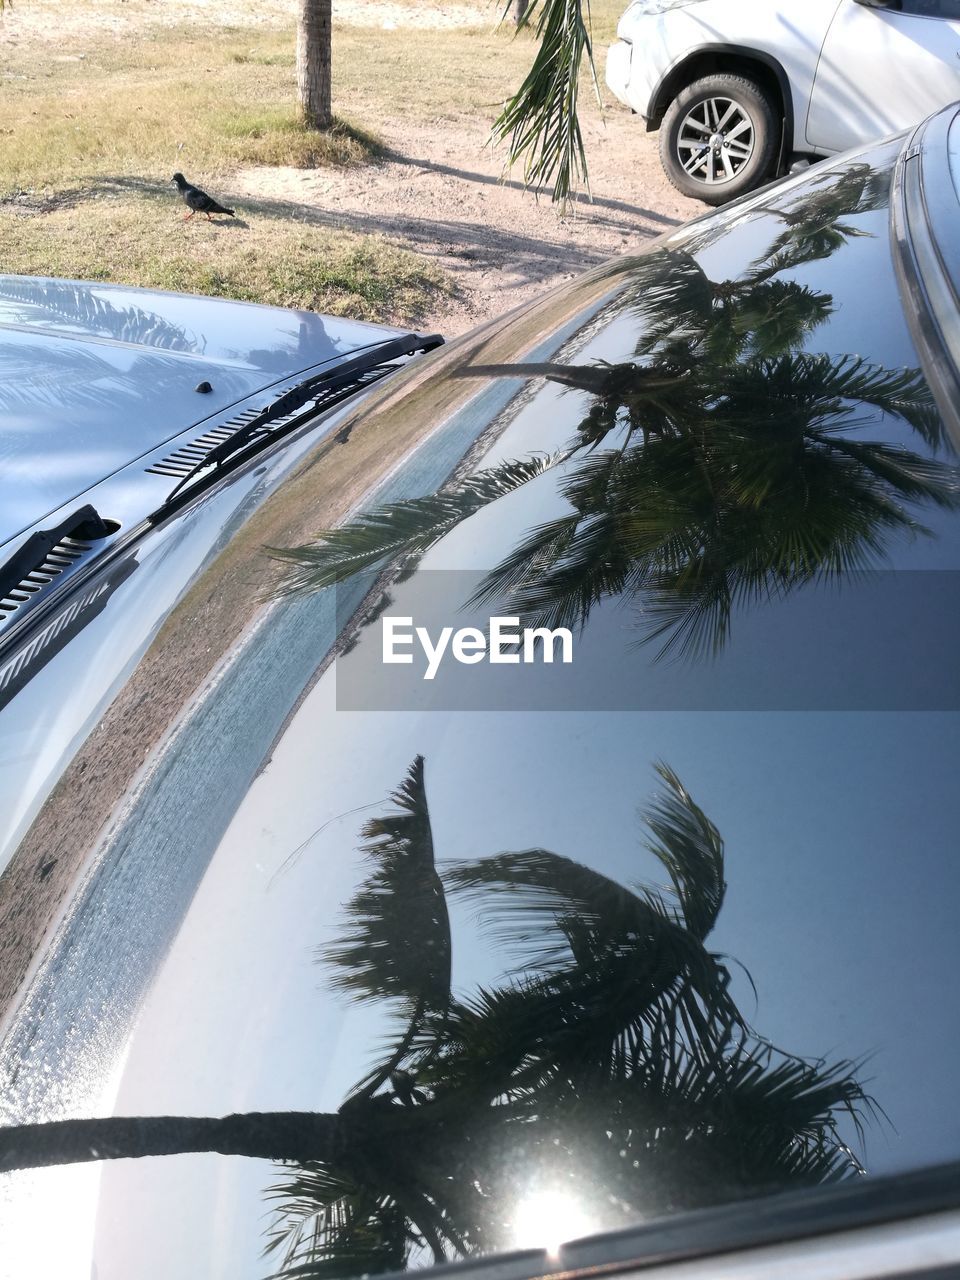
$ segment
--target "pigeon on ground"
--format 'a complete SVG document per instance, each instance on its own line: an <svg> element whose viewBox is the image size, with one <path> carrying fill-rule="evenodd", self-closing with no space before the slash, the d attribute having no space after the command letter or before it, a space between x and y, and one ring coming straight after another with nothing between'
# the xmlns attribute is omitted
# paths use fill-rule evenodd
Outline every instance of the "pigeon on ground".
<svg viewBox="0 0 960 1280"><path fill-rule="evenodd" d="M187 182L183 174L178 172L174 174L171 181L177 185L180 195L190 211L183 219L188 220L196 213L204 213L210 221L212 214L222 214L234 217L235 211L225 207L220 204L205 192Z"/></svg>

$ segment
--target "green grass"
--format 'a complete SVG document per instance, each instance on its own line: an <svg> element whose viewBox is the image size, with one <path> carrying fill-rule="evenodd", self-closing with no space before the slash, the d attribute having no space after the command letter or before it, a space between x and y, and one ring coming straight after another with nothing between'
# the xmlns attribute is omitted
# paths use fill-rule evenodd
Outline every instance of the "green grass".
<svg viewBox="0 0 960 1280"><path fill-rule="evenodd" d="M306 128L300 120L296 109L288 105L274 105L234 111L219 117L217 123L224 141L240 163L309 168L359 165L384 154L383 144L376 135L340 118L335 119L332 128L323 132Z"/></svg>
<svg viewBox="0 0 960 1280"><path fill-rule="evenodd" d="M368 320L414 325L440 304L451 289L443 274L425 260L382 239L309 225L275 214L252 213L233 222L182 221L180 204L149 192L133 196L125 191L56 205L48 212L28 213L0 210L0 259L6 272L109 281L317 310Z"/></svg>
<svg viewBox="0 0 960 1280"><path fill-rule="evenodd" d="M0 142L0 271L106 280L319 310L376 321L415 324L453 291L447 278L427 260L380 239L303 223L304 210L294 204L246 219L248 226L213 226L196 219L185 227L168 178L176 168L209 187L230 204L230 173L239 166L290 165L306 168L367 163L383 151L377 134L340 118L325 134L302 127L295 108L293 33L219 32L185 27L148 32L139 40L102 40L78 49L78 61L56 63L41 46L10 51L4 70L23 79L5 79Z"/></svg>
<svg viewBox="0 0 960 1280"><path fill-rule="evenodd" d="M80 40L70 45L75 62L55 62L48 46L26 45L4 51L2 142L0 149L0 197L20 189L63 189L93 177L135 174L146 179L167 176L176 168L207 174L222 174L241 164L287 164L306 167L363 163L377 156L381 143L376 124L385 118L419 122L482 118L492 122L506 97L520 84L533 56L532 36L508 26L493 28L494 7L490 26L478 29L421 30L343 27L334 31L334 105L342 120L331 134L319 135L300 126L296 110L293 30L209 28L200 26L146 27L136 38ZM612 33L620 2L592 6L598 58Z"/></svg>
<svg viewBox="0 0 960 1280"><path fill-rule="evenodd" d="M240 165L287 164L302 167L361 164L379 155L382 145L375 131L342 118L325 134L304 128L297 115L292 36L265 33L259 37L267 63L234 61L234 56L250 57L251 36L212 39L209 31L181 28L133 40L93 43L78 62L56 63L36 47L13 51L7 58L7 77L3 82L3 144L0 148L0 197L23 189L60 190L93 178L132 175L144 178L168 178L174 169L210 175L225 173Z"/></svg>
<svg viewBox="0 0 960 1280"><path fill-rule="evenodd" d="M498 8L491 4L489 24L476 29L334 28L334 103L340 117L332 130L321 134L303 127L296 112L293 29L267 26L211 28L195 22L163 27L145 20L159 11L131 0L119 34L93 31L70 35L68 61L53 52L61 46L36 40L5 46L0 71L0 270L114 280L329 310L366 318L409 323L441 301L450 284L428 261L382 241L304 223L298 206L274 207L245 229L219 229L193 223L184 231L154 199L179 169L229 202L231 176L238 167L288 165L306 168L368 164L384 152L378 122L402 120L409 124L495 118L504 100L520 83L533 55L531 34L493 25ZM622 0L604 0L593 8L598 59L614 28ZM80 0L56 0L65 14L83 7ZM52 0L20 0L43 10Z"/></svg>

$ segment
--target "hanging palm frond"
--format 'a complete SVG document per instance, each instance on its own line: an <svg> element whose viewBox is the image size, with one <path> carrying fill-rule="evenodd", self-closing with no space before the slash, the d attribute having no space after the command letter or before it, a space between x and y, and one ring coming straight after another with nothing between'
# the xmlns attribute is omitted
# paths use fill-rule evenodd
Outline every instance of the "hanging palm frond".
<svg viewBox="0 0 960 1280"><path fill-rule="evenodd" d="M525 182L531 185L552 184L552 200L564 203L579 181L589 188L586 156L578 114L579 78L585 54L598 103L602 104L591 42L589 0L534 0L519 25L528 26L535 10L540 9L535 32L539 43L533 63L520 88L506 103L493 125L493 139L508 140L508 165L523 161Z"/></svg>
<svg viewBox="0 0 960 1280"><path fill-rule="evenodd" d="M668 950L682 943L676 923L656 905L591 868L545 849L500 853L474 861L455 864L444 871L443 880L451 892L465 894L481 905L481 918L492 925L497 941L518 949L523 967L548 972L569 963L572 943L589 941L580 958L633 944L632 939L657 937Z"/></svg>
<svg viewBox="0 0 960 1280"><path fill-rule="evenodd" d="M267 1196L278 1203L263 1255L280 1255L280 1263L271 1280L339 1280L345 1275L367 1275L404 1270L411 1239L405 1214L394 1204L384 1204L352 1180L321 1165L305 1165L294 1170L288 1179L268 1189Z"/></svg>

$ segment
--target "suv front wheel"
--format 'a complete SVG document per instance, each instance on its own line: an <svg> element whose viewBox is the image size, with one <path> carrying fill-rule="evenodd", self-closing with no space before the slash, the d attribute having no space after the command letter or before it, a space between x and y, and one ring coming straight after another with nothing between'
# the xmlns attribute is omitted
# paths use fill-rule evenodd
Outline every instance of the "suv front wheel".
<svg viewBox="0 0 960 1280"><path fill-rule="evenodd" d="M667 108L660 130L659 145L662 166L673 185L684 194L717 206L758 186L771 174L778 149L782 120L766 90L747 77L719 74L703 77L684 88Z"/></svg>

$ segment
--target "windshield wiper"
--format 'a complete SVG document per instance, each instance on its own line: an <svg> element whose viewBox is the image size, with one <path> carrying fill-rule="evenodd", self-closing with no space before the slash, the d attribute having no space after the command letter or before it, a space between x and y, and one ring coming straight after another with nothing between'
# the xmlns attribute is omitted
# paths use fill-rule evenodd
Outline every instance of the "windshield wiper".
<svg viewBox="0 0 960 1280"><path fill-rule="evenodd" d="M304 380L265 406L248 422L220 444L211 449L176 485L161 505L149 518L153 522L165 517L215 479L227 462L235 463L243 460L288 434L323 410L329 408L389 371L385 366L405 356L429 351L443 344L444 340L440 335L423 335L408 333L387 341L329 369ZM209 470L209 476L202 481L198 478Z"/></svg>
<svg viewBox="0 0 960 1280"><path fill-rule="evenodd" d="M92 505L87 504L77 509L54 527L35 531L23 543L0 567L0 601L12 600L25 604L31 593L36 592L69 567L74 553L61 547L64 538L68 538L81 542L94 542L106 537L119 527L116 523L104 520Z"/></svg>

